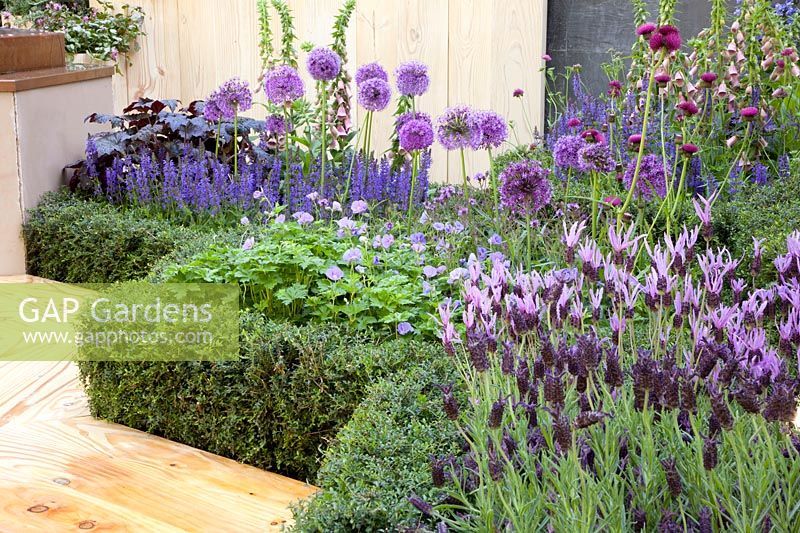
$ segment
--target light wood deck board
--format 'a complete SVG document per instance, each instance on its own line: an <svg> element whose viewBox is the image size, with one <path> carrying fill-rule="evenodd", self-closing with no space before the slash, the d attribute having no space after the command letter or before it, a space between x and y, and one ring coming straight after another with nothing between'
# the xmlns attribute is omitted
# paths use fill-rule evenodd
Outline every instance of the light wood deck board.
<svg viewBox="0 0 800 533"><path fill-rule="evenodd" d="M78 379L76 365L66 362L0 362L0 532L121 531L151 532L206 531L279 531L291 518L289 503L313 495L315 487L122 426L92 419ZM15 278L14 282L36 280Z"/></svg>

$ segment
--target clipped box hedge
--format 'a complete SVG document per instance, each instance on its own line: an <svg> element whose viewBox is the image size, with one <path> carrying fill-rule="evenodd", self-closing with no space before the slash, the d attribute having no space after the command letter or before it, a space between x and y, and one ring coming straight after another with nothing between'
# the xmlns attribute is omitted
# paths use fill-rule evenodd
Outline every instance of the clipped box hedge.
<svg viewBox="0 0 800 533"><path fill-rule="evenodd" d="M297 326L273 322L258 314L244 313L240 329L240 360L232 362L80 362L80 368L93 415L299 479L311 479L318 468L320 452L348 420L364 396L368 386L383 376L445 357L438 345L400 339L379 342L364 336L355 336L345 328L333 324Z"/></svg>
<svg viewBox="0 0 800 533"><path fill-rule="evenodd" d="M440 356L426 364L409 367L381 380L370 387L364 400L327 450L315 482L323 490L309 500L301 503L294 509L296 533L330 533L396 531L416 531L420 514L407 500L413 493L431 502L437 493L432 483L430 468L430 455L440 456L458 452L459 441L454 423L445 417L442 407L442 394L435 385L454 381L454 368L448 356Z"/></svg>
<svg viewBox="0 0 800 533"><path fill-rule="evenodd" d="M180 226L165 220L150 218L135 210L121 209L105 203L81 198L65 190L45 195L37 207L28 211L23 233L26 246L27 273L54 280L72 283L103 283L145 278L155 268L164 263L189 257L216 242L234 242L241 238L236 230L211 231Z"/></svg>

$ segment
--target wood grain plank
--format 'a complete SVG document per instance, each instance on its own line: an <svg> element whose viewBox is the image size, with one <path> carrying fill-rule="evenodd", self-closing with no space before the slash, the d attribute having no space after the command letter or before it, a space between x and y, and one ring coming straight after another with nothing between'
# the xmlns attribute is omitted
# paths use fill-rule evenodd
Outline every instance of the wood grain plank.
<svg viewBox="0 0 800 533"><path fill-rule="evenodd" d="M0 495L0 532L35 531L76 531L86 527L96 531L170 532L175 531L279 531L291 521L290 503L310 496L316 491L315 487L132 429L91 418L75 365L68 362L0 362ZM44 281L28 275L0 278L0 284Z"/></svg>

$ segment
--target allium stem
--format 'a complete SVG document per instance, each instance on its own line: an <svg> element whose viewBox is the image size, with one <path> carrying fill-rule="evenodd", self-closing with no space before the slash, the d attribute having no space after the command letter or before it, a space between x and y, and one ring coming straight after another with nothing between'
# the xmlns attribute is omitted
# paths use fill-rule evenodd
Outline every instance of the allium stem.
<svg viewBox="0 0 800 533"><path fill-rule="evenodd" d="M415 150L412 154L412 171L410 188L408 204L408 222L410 227L412 223L413 217L414 197L416 181L418 172L419 156L419 151Z"/></svg>
<svg viewBox="0 0 800 533"><path fill-rule="evenodd" d="M591 172L592 196L592 237L595 241L597 240L598 222L598 206L599 200L598 195L599 191L598 182L598 173L594 171Z"/></svg>
<svg viewBox="0 0 800 533"><path fill-rule="evenodd" d="M664 53L662 48L662 52L658 56L654 56L651 66L648 84L643 118L641 138L633 179L625 201L618 212L617 217L617 230L620 231L622 227L622 216L630 205L633 195L638 183L644 153L648 122L651 105L652 89L654 85L655 74L657 65Z"/></svg>
<svg viewBox="0 0 800 533"><path fill-rule="evenodd" d="M489 168L490 182L492 190L492 194L494 205L494 212L495 224L499 223L499 187L497 181L497 177L495 172L493 155L490 147L487 149L489 161Z"/></svg>
<svg viewBox="0 0 800 533"><path fill-rule="evenodd" d="M234 178L238 178L238 106L234 113L234 173Z"/></svg>
<svg viewBox="0 0 800 533"><path fill-rule="evenodd" d="M290 209L291 197L291 188L289 166L289 151L290 147L289 138L289 121L288 117L287 106L283 105L284 129L284 144L285 142L284 151L284 183L286 190L286 204Z"/></svg>
<svg viewBox="0 0 800 533"><path fill-rule="evenodd" d="M327 87L326 82L322 81L321 84L322 95L321 104L321 159L320 178L319 193L321 197L324 197L324 193L327 149Z"/></svg>
<svg viewBox="0 0 800 533"><path fill-rule="evenodd" d="M219 152L220 141L221 129L221 124L222 120L220 117L218 120L216 139L215 146L215 158L218 158Z"/></svg>
<svg viewBox="0 0 800 533"><path fill-rule="evenodd" d="M466 204L467 216L468 221L472 220L471 219L471 211L469 189L464 150L462 147L460 150L460 157L462 174L463 182L463 191L465 199Z"/></svg>

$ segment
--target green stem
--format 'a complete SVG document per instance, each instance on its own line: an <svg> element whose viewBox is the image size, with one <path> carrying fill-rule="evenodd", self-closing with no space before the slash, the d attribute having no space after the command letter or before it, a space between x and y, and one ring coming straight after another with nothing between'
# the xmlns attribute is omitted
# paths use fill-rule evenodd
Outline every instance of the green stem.
<svg viewBox="0 0 800 533"><path fill-rule="evenodd" d="M591 175L592 189L592 235L594 240L597 241L598 219L598 204L599 200L598 195L598 179L597 172L592 171Z"/></svg>
<svg viewBox="0 0 800 533"><path fill-rule="evenodd" d="M672 208L670 213L668 213L668 220L673 218L679 206L683 204L684 194L685 180L689 164L690 157L684 157L684 162L678 187L677 191L675 192L676 196L674 203L672 204Z"/></svg>
<svg viewBox="0 0 800 533"><path fill-rule="evenodd" d="M222 118L218 119L217 131L215 147L215 158L218 158L219 152L220 141L221 129L221 124Z"/></svg>
<svg viewBox="0 0 800 533"><path fill-rule="evenodd" d="M526 211L526 238L527 260L526 267L530 267L532 259L531 231L531 215L530 211Z"/></svg>
<svg viewBox="0 0 800 533"><path fill-rule="evenodd" d="M719 192L711 202L711 207L721 195L728 183L732 172L744 153L749 144L752 123L748 123L744 139L743 138L742 146L737 156L729 169L723 182L718 189Z"/></svg>
<svg viewBox="0 0 800 533"><path fill-rule="evenodd" d="M646 136L651 104L651 100L656 68L659 59L663 56L663 52L656 57L655 55L651 66L651 70L648 85L643 118L641 138L634 175L625 201L618 212L617 219L617 228L620 232L622 224L622 216L630 205L635 190L638 182L642 162L644 155Z"/></svg>
<svg viewBox="0 0 800 533"><path fill-rule="evenodd" d="M320 181L319 190L320 198L324 196L325 177L327 150L327 87L326 82L322 82L321 85L322 89L321 112L321 158Z"/></svg>
<svg viewBox="0 0 800 533"><path fill-rule="evenodd" d="M238 110L236 108L234 116L234 178L238 177Z"/></svg>
<svg viewBox="0 0 800 533"><path fill-rule="evenodd" d="M493 155L491 148L487 148L489 162L490 184L491 184L495 215L495 223L499 223L499 185L497 181L497 177L495 172Z"/></svg>
<svg viewBox="0 0 800 533"><path fill-rule="evenodd" d="M415 189L418 170L419 153L418 149L412 153L412 173L409 197L408 212L407 218L408 218L409 227L411 226L413 218L414 198Z"/></svg>
<svg viewBox="0 0 800 533"><path fill-rule="evenodd" d="M283 111L285 130L284 143L285 141L284 154L284 185L286 192L286 205L290 210L291 194L291 183L289 165L289 149L290 145L289 140L289 119L286 105L283 106Z"/></svg>
<svg viewBox="0 0 800 533"><path fill-rule="evenodd" d="M466 168L465 155L464 150L462 147L460 150L460 157L462 174L463 182L463 191L465 199L467 212L467 218L469 222L470 218L470 214L471 210L470 201L468 178Z"/></svg>

